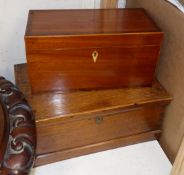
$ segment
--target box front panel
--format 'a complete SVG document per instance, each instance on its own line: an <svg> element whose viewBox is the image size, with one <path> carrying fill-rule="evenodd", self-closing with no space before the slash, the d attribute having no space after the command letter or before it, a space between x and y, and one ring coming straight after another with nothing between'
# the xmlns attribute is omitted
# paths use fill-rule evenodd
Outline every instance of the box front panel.
<svg viewBox="0 0 184 175"><path fill-rule="evenodd" d="M163 108L157 104L158 105L150 105L143 107L137 107L126 110L124 112L103 116L103 114L96 114L92 117L86 117L86 119L78 120L67 122L60 122L58 121L54 124L50 125L48 124L44 126L39 126L37 129L37 141L38 139L37 148L37 155L49 153L82 146L98 143L105 141L122 137L130 136L136 134L143 133L159 129L160 119L160 114L163 110Z"/></svg>
<svg viewBox="0 0 184 175"><path fill-rule="evenodd" d="M117 47L95 48L68 49L54 50L48 50L32 51L28 56L28 66L29 76L33 93L45 91L59 90L62 91L80 89L88 89L111 88L117 88L133 86L149 86L151 85L160 48L159 46L128 46L126 47Z"/></svg>

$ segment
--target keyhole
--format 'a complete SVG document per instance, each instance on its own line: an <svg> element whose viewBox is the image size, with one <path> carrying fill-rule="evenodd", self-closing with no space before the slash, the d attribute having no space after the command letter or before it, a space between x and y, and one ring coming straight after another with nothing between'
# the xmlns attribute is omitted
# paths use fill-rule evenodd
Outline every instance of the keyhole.
<svg viewBox="0 0 184 175"><path fill-rule="evenodd" d="M92 57L95 64L96 62L98 57L98 53L99 52L95 51L92 53Z"/></svg>
<svg viewBox="0 0 184 175"><path fill-rule="evenodd" d="M97 116L95 119L96 124L101 124L103 121L103 117Z"/></svg>

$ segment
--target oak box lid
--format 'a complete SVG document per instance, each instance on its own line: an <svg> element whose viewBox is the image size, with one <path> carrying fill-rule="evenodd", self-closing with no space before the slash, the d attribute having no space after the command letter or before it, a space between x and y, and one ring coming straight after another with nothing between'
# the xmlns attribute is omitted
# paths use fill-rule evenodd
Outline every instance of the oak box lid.
<svg viewBox="0 0 184 175"><path fill-rule="evenodd" d="M86 9L88 10L32 10L29 12L29 16L26 33L26 37L50 36L65 35L72 35L107 34L131 33L159 32L160 30L144 11L143 9L90 9L92 10Z"/></svg>

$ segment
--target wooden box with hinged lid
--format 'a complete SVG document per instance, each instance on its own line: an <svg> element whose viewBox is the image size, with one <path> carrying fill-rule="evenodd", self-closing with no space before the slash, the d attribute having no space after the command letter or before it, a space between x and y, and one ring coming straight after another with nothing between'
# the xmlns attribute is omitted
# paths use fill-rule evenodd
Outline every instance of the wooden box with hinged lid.
<svg viewBox="0 0 184 175"><path fill-rule="evenodd" d="M155 68L160 51L160 47L163 37L163 33L155 24L143 9L93 9L89 10L34 10L30 11L25 38L26 51L30 84L33 93L58 90L65 91L76 89L95 89L116 88L138 86L151 86L154 76Z"/></svg>
<svg viewBox="0 0 184 175"><path fill-rule="evenodd" d="M37 166L86 154L118 147L141 142L155 139L161 132L161 123L166 105L171 101L171 98L161 85L156 81L154 82L152 87L144 87L128 88L108 90L82 91L77 91L65 93L57 92L37 94L31 94L30 86L26 72L27 68L25 64L15 66L16 84L25 95L28 101L32 107L36 117L37 139L37 148L36 152L37 156L36 161L36 166Z"/></svg>

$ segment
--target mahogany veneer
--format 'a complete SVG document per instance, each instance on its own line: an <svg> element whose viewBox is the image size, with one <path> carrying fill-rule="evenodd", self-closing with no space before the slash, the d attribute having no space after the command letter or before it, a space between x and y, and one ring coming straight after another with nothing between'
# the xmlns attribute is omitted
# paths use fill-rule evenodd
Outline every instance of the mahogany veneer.
<svg viewBox="0 0 184 175"><path fill-rule="evenodd" d="M58 90L65 91L76 89L82 89L117 88L135 86L151 86L154 76L155 68L160 51L160 46L163 38L163 34L160 30L150 18L143 9L92 9L90 10L36 10L30 11L25 37L26 51L30 84L33 93Z"/></svg>
<svg viewBox="0 0 184 175"><path fill-rule="evenodd" d="M0 144L2 144L3 140L3 139L5 128L4 124L5 122L4 116L3 118L1 115L0 120L0 124L1 122L0 127ZM0 114L2 115L3 114L3 110L1 104L0 106ZM1 161L1 157L0 159Z"/></svg>
<svg viewBox="0 0 184 175"><path fill-rule="evenodd" d="M165 107L171 100L171 98L161 85L156 80L152 87L142 87L106 90L82 91L76 91L65 93L57 92L36 94L32 95L27 75L27 64L15 65L15 71L16 83L21 90L25 94L35 113L36 118L37 136L37 153L36 166L45 164L65 159L90 153L118 147L126 145L154 139L161 132L160 127L163 114Z"/></svg>

